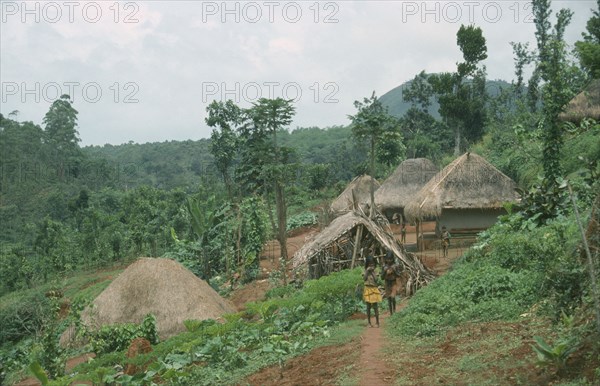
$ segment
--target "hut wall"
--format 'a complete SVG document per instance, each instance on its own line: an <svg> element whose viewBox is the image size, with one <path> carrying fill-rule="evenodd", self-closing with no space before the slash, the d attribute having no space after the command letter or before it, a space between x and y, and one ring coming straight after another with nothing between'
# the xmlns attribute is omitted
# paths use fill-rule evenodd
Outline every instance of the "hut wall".
<svg viewBox="0 0 600 386"><path fill-rule="evenodd" d="M446 226L450 233L454 231L463 231L486 229L495 224L499 215L506 214L505 209L443 209L442 214L438 221L438 227L436 230L438 234L442 226Z"/></svg>

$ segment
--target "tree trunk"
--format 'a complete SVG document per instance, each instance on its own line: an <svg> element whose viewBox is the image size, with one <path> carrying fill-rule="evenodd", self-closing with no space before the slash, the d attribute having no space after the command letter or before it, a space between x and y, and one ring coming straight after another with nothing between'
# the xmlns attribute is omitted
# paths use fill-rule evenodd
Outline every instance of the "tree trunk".
<svg viewBox="0 0 600 386"><path fill-rule="evenodd" d="M282 184L277 180L275 184L276 192L276 205L278 224L278 240L280 245L281 257L281 263L284 265L281 268L283 275L283 284L287 286L287 264L288 260L287 247L287 232L286 206L284 192L284 188Z"/></svg>
<svg viewBox="0 0 600 386"><path fill-rule="evenodd" d="M460 127L457 125L455 128L455 141L454 156L456 157L460 156L460 148L461 138Z"/></svg>
<svg viewBox="0 0 600 386"><path fill-rule="evenodd" d="M228 199L233 202L232 182L228 172L225 172L222 173L223 178L226 188Z"/></svg>
<svg viewBox="0 0 600 386"><path fill-rule="evenodd" d="M273 234L274 235L278 235L278 229L275 223L275 220L273 216L273 212L272 203L269 198L268 195L266 188L266 184L265 183L264 189L264 193L265 203L267 207L267 211L269 220ZM276 262L275 261L275 257L276 256L272 255L272 263Z"/></svg>
<svg viewBox="0 0 600 386"><path fill-rule="evenodd" d="M237 208L238 213L237 214L237 222L238 224L236 244L236 263L237 267L239 267L241 263L241 249L242 227L242 223L241 210L239 206Z"/></svg>

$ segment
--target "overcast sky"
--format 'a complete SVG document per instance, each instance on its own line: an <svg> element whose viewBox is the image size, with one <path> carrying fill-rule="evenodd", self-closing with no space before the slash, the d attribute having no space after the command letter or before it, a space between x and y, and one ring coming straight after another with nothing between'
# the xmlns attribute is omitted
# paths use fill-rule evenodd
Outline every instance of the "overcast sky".
<svg viewBox="0 0 600 386"><path fill-rule="evenodd" d="M40 124L52 101L61 94L68 93L79 113L79 130L82 145L122 144L131 141L138 143L206 138L211 132L204 122L206 106L213 100L233 99L246 108L259 97L282 97L296 100L297 113L291 128L315 126L323 127L348 124L347 116L355 112L353 102L375 92L379 96L410 79L422 70L429 72L454 71L462 56L456 44L456 33L461 24L473 24L482 28L488 47L487 72L490 79L512 80L514 69L510 42L529 42L535 48L534 28L530 1L272 1L139 1L125 2L103 1L90 2L70 1L1 1L0 47L1 113L6 116L14 110L20 111L16 119ZM596 1L553 1L553 9L570 8L575 13L566 34L569 44L579 40Z"/></svg>

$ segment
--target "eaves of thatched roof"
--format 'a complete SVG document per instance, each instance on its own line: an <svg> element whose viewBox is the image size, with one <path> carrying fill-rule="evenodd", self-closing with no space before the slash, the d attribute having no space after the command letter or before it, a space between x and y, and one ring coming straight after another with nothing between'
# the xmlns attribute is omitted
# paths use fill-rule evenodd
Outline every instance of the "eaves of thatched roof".
<svg viewBox="0 0 600 386"><path fill-rule="evenodd" d="M368 203L370 200L370 186L372 180L376 191L380 186L379 182L370 176L366 175L362 175L353 179L346 188L331 204L331 210L334 212L345 212L353 210L353 199L352 192L353 190L358 203Z"/></svg>
<svg viewBox="0 0 600 386"><path fill-rule="evenodd" d="M417 158L413 159L408 159L402 162L398 167L381 185L375 193L375 204L381 210L404 208L410 201L420 190L439 170L431 161L425 158Z"/></svg>
<svg viewBox="0 0 600 386"><path fill-rule="evenodd" d="M564 112L559 115L559 118L564 121L579 122L585 118L591 118L596 120L600 120L600 79L595 79L581 92L572 99L567 105Z"/></svg>
<svg viewBox="0 0 600 386"><path fill-rule="evenodd" d="M401 260L406 260L398 244L392 236L384 231L380 226L368 218L354 211L351 211L333 220L328 227L324 228L313 240L303 245L293 256L293 266L295 270L308 263L312 257L328 247L359 225L363 225L384 247L392 251Z"/></svg>
<svg viewBox="0 0 600 386"><path fill-rule="evenodd" d="M443 209L497 209L502 208L505 202L514 202L518 200L518 196L515 190L516 186L515 182L492 165L482 157L474 153L465 153L448 165L430 180L408 204L405 208L404 213L409 220L437 217L441 215Z"/></svg>

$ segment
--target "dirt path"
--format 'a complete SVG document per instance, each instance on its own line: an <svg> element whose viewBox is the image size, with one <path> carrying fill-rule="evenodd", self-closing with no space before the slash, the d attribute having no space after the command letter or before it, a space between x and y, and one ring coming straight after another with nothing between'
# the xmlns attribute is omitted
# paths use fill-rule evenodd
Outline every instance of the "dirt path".
<svg viewBox="0 0 600 386"><path fill-rule="evenodd" d="M363 386L368 386L391 385L395 384L396 374L394 367L384 355L384 351L386 344L385 333L386 323L389 315L385 299L380 305L380 320L381 328L370 328L366 327L364 332L361 337L361 354L357 365L360 379L358 385ZM439 275L445 274L454 260L463 254L465 248L450 248L448 258L443 258L440 251L428 251L418 254L421 258L424 264L435 271ZM409 299L406 299L397 305L397 312L407 305Z"/></svg>
<svg viewBox="0 0 600 386"><path fill-rule="evenodd" d="M391 369L384 356L382 351L385 341L383 330L387 320L388 312L384 311L380 317L381 328L371 328L367 327L361 337L361 352L357 367L359 371L360 377L359 385L390 385L394 383L395 377L395 371Z"/></svg>
<svg viewBox="0 0 600 386"><path fill-rule="evenodd" d="M397 377L395 366L384 354L386 343L385 331L389 316L385 300L380 305L380 328L368 328L366 314L357 314L356 317L364 320L365 329L360 338L342 346L328 346L316 349L307 354L286 362L283 367L273 366L264 369L247 378L244 384L261 385L337 385L340 377L347 375L361 386L393 385ZM262 254L261 267L263 271L263 279L237 294L234 302L239 309L243 309L244 301L260 299L268 288L266 279L270 271L278 268L278 261L272 258L279 255L279 246L274 240L266 244ZM462 255L467 248L450 248L448 258L443 258L441 250L430 250L417 254L425 265L440 275L444 274L456 258ZM315 229L305 229L288 238L288 251L290 256L316 233ZM407 243L415 241L414 229L409 226L407 234ZM396 306L398 312L408 303L407 298Z"/></svg>

